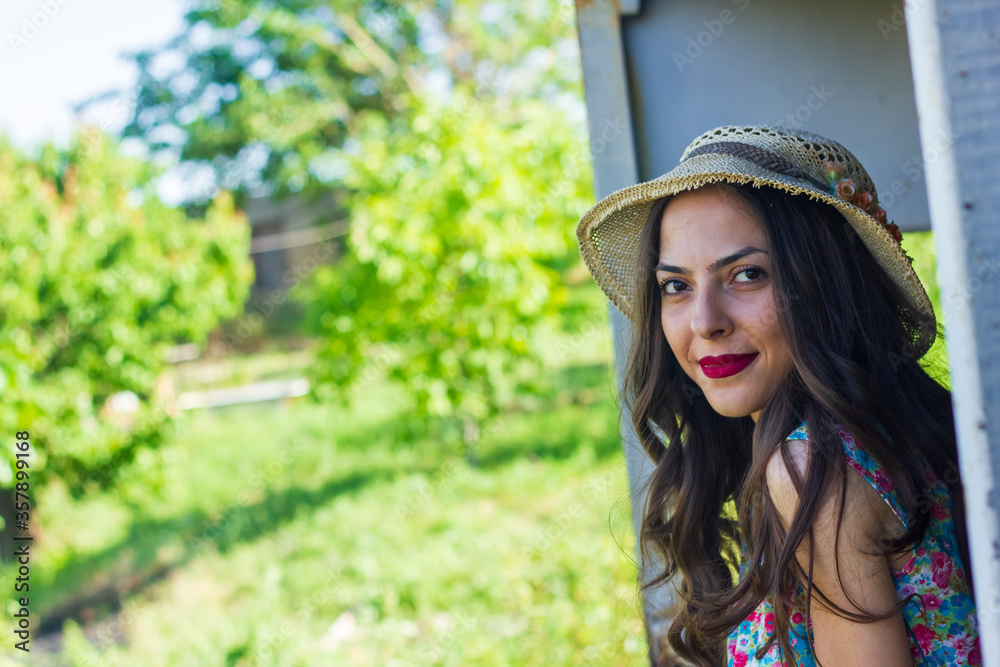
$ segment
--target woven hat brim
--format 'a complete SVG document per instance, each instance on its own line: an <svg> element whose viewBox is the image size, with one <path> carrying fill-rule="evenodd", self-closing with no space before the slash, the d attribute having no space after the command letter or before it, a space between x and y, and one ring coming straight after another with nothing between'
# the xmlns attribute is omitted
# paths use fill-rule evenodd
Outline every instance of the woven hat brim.
<svg viewBox="0 0 1000 667"><path fill-rule="evenodd" d="M655 179L621 189L603 198L582 216L577 226L577 237L582 257L595 280L615 306L635 324L632 289L640 234L655 200L716 182L773 187L795 195L805 195L835 207L852 226L862 241L891 278L900 288L918 314L931 322L919 332L914 332L918 358L929 349L936 335L933 306L923 286L902 249L889 232L868 213L804 180L776 173L738 156L707 153L689 158L667 173Z"/></svg>

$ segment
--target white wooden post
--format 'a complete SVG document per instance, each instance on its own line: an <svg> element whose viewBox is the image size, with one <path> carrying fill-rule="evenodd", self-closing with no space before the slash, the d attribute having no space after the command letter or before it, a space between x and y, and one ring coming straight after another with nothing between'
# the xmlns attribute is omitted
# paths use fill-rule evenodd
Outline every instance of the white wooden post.
<svg viewBox="0 0 1000 667"><path fill-rule="evenodd" d="M595 193L598 199L637 182L637 170L632 125L621 39L620 14L639 11L639 0L617 2L610 0L577 0L577 17L592 154L594 158ZM639 491L654 466L639 443L627 410L623 414L621 433L631 492L633 527L637 536L646 496ZM657 614L671 603L667 588L660 587L645 591L643 605L651 665L656 665L659 655L658 637L662 631L662 623ZM631 324L614 306L608 303L614 343L619 392L631 333ZM641 554L636 555L641 567L640 580L644 583L654 577L656 564L642 562Z"/></svg>
<svg viewBox="0 0 1000 667"><path fill-rule="evenodd" d="M965 490L967 523L984 665L1000 665L1000 512L1000 284L1000 87L1000 1L918 0L904 5L932 226L936 244L951 375L961 474Z"/></svg>

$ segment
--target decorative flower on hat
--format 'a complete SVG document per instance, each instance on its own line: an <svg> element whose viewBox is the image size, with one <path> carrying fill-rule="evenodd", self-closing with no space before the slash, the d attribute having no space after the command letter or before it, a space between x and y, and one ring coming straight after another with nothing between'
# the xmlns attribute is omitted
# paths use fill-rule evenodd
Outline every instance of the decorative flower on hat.
<svg viewBox="0 0 1000 667"><path fill-rule="evenodd" d="M860 189L851 178L843 176L847 167L842 163L825 162L823 166L827 184L832 194L845 201L853 204L870 215L884 227L899 244L902 240L902 235L895 223L887 223L886 211L878 204L876 195Z"/></svg>

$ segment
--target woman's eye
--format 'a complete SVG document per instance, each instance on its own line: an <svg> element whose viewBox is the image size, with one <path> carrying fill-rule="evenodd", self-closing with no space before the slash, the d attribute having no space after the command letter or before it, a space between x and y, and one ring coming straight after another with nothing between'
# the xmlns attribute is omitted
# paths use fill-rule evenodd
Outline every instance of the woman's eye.
<svg viewBox="0 0 1000 667"><path fill-rule="evenodd" d="M737 272L737 276L744 274L752 274L749 276L749 280L743 281L738 280L735 282L753 282L759 279L763 275L763 271L757 267L745 267Z"/></svg>
<svg viewBox="0 0 1000 667"><path fill-rule="evenodd" d="M759 282L765 278L767 274L760 267L749 266L742 267L736 271L732 280L733 283L751 284ZM687 286L683 281L676 279L666 279L658 283L661 294L674 296L679 294L684 291ZM745 275L745 279L738 278Z"/></svg>
<svg viewBox="0 0 1000 667"><path fill-rule="evenodd" d="M682 290L684 286L684 282L674 279L667 279L659 283L661 294L675 294ZM676 285L679 284L680 286L676 291L672 291L667 288L672 285Z"/></svg>

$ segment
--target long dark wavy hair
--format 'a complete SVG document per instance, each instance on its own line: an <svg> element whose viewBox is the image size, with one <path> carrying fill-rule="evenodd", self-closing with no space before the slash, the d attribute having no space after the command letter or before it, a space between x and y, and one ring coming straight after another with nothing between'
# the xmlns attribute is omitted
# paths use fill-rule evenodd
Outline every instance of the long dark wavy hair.
<svg viewBox="0 0 1000 667"><path fill-rule="evenodd" d="M767 187L714 183L737 194L761 225L771 250L771 276L776 310L793 358L791 370L757 418L721 416L711 407L701 389L685 374L669 347L661 325L661 297L654 273L660 252L660 224L670 197L654 201L639 242L635 294L636 323L621 394L621 409L628 408L639 440L654 462L639 536L643 560L664 565L642 588L673 582L677 594L663 654L701 666L724 665L727 636L770 592L774 594L775 629L758 658L777 642L786 660L796 656L789 642L790 614L798 584L805 586L807 606L815 593L841 616L860 622L879 620L898 613L908 598L883 615L861 614L834 605L797 563L796 548L809 533L824 496L840 486L840 528L848 470L837 428L853 434L887 473L912 524L904 535L880 544L886 555L902 553L921 541L929 525L931 503L924 472L930 467L948 484L961 556L971 577L950 392L919 361L912 345L919 332L929 330L942 337L943 328L917 313L834 206ZM771 455L804 419L808 424L811 456L806 476L800 478L787 448L779 449L801 498L787 534L767 493L765 473ZM739 580L741 542L747 551L745 576Z"/></svg>

